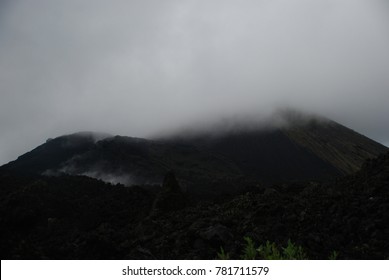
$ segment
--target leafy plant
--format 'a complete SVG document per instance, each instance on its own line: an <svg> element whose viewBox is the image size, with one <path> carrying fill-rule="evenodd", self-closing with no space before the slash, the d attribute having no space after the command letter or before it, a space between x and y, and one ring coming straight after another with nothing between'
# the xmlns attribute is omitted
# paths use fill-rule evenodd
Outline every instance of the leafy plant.
<svg viewBox="0 0 389 280"><path fill-rule="evenodd" d="M223 248L224 247L220 247L220 252L217 253L218 259L223 260L229 260L230 258L229 253L226 253Z"/></svg>
<svg viewBox="0 0 389 280"><path fill-rule="evenodd" d="M303 247L297 245L290 240L289 239L286 247L280 247L276 245L276 243L268 241L256 248L253 240L249 237L243 237L246 243L241 256L240 255L240 259L247 260L263 259L270 260L303 260L307 259L307 256L303 248ZM230 259L230 255L224 251L224 250L221 246L221 252L217 253L218 259ZM336 259L338 254L338 253L334 250L329 259Z"/></svg>
<svg viewBox="0 0 389 280"><path fill-rule="evenodd" d="M274 242L266 241L267 242L263 245L260 245L258 249L257 250L259 253L260 258L268 260L278 260L282 259L282 258L281 254L276 245Z"/></svg>
<svg viewBox="0 0 389 280"><path fill-rule="evenodd" d="M337 260L338 258L339 253L338 252L334 250L334 252L333 250L329 257L329 260Z"/></svg>
<svg viewBox="0 0 389 280"><path fill-rule="evenodd" d="M307 259L306 253L305 253L303 248L300 246L295 245L289 238L288 242L287 247L282 248L283 250L282 255L282 259L289 260L303 260Z"/></svg>
<svg viewBox="0 0 389 280"><path fill-rule="evenodd" d="M257 254L257 250L255 247L253 240L249 237L244 237L245 242L246 240L246 245L243 250L243 254L242 254L241 258L245 260L253 260L255 259Z"/></svg>

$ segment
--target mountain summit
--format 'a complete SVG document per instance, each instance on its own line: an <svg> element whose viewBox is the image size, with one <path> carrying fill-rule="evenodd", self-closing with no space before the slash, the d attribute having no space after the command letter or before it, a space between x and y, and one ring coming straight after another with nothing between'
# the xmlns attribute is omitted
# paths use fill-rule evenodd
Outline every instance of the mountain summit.
<svg viewBox="0 0 389 280"><path fill-rule="evenodd" d="M239 126L232 129L222 129L217 133L210 131L183 133L157 140L105 135L98 137L91 133L79 133L55 138L1 167L2 170L18 173L52 175L68 174L89 176L113 183L121 183L126 185L143 184L160 184L165 174L170 170L174 170L184 190L198 192L216 192L225 190L237 180L253 180L257 182L270 183L286 181L323 180L333 177L352 173L358 170L366 159L373 158L387 151L386 147L348 128L330 120L298 113L284 112L270 125L265 122L261 125Z"/></svg>
<svg viewBox="0 0 389 280"><path fill-rule="evenodd" d="M196 146L200 150L228 158L234 162L242 173L264 182L273 182L289 180L325 179L335 175L344 175L353 173L359 170L366 159L374 158L388 150L386 147L334 121L318 116L305 114L291 110L284 110L263 121L240 124L229 122L228 129L217 127L201 131L191 131L187 136L178 134L173 139L178 143Z"/></svg>

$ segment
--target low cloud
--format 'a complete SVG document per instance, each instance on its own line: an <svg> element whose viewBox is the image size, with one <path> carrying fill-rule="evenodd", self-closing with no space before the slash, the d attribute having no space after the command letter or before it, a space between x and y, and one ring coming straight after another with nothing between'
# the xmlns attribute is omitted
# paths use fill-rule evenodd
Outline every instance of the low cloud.
<svg viewBox="0 0 389 280"><path fill-rule="evenodd" d="M41 143L47 138L84 130L143 137L195 123L205 123L232 116L243 117L258 114L269 114L276 108L288 106L324 115L348 126L382 143L389 143L388 121L389 87L389 9L386 1L378 0L311 1L307 0L215 1L196 0L138 1L77 1L22 0L18 1L0 1L0 83L1 87L0 118L0 163L5 163Z"/></svg>

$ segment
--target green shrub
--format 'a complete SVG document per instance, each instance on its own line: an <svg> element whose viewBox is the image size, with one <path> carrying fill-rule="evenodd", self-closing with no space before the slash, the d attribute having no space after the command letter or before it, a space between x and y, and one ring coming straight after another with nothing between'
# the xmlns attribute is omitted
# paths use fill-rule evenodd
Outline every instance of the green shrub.
<svg viewBox="0 0 389 280"><path fill-rule="evenodd" d="M240 259L245 260L265 259L266 260L307 260L308 257L303 247L299 246L294 243L289 239L286 247L277 246L275 242L270 242L269 240L265 243L256 248L254 241L249 237L244 237L245 243L246 243L242 251L242 255L240 255ZM219 260L229 260L230 258L229 252L227 254L221 246L220 251L216 254ZM335 250L331 252L328 258L330 260L338 260L339 253Z"/></svg>
<svg viewBox="0 0 389 280"><path fill-rule="evenodd" d="M226 253L223 248L224 247L220 247L220 249L221 251L217 253L217 256L219 260L229 260L230 258L229 253Z"/></svg>
<svg viewBox="0 0 389 280"><path fill-rule="evenodd" d="M255 247L254 243L250 237L244 237L245 242L246 240L246 245L243 250L243 254L241 255L241 259L246 260L252 260L256 259L257 251L257 250Z"/></svg>
<svg viewBox="0 0 389 280"><path fill-rule="evenodd" d="M260 245L257 249L254 242L250 237L243 237L246 243L241 256L240 255L240 259L245 260L265 259L266 260L306 260L307 256L303 248L303 247L297 245L290 240L289 239L286 247L281 247L277 246L274 242L266 241L267 243ZM230 259L229 253L228 255L221 246L221 252L217 253L218 259ZM330 259L336 259L337 255L336 250L331 254Z"/></svg>
<svg viewBox="0 0 389 280"><path fill-rule="evenodd" d="M267 242L263 245L260 245L258 249L257 250L259 253L259 257L263 259L270 260L278 260L282 259L282 258L281 254L276 245L274 242L266 241Z"/></svg>
<svg viewBox="0 0 389 280"><path fill-rule="evenodd" d="M304 250L301 246L299 246L294 243L289 239L286 247L281 247L281 249L279 249L277 245L273 242L267 241L264 245L258 246L260 247L256 250L259 252L259 257L263 259L270 260L303 260L307 259L307 256Z"/></svg>
<svg viewBox="0 0 389 280"><path fill-rule="evenodd" d="M339 253L338 252L334 250L334 252L333 250L329 257L329 260L337 260L338 258Z"/></svg>
<svg viewBox="0 0 389 280"><path fill-rule="evenodd" d="M282 257L282 259L287 260L303 260L307 259L306 253L305 253L303 248L300 246L295 245L289 238L288 242L287 247L282 248L283 252Z"/></svg>

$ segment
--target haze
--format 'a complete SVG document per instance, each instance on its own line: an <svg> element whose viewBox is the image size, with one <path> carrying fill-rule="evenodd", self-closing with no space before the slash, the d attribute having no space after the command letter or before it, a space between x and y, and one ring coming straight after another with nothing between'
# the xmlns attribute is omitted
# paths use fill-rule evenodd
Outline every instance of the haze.
<svg viewBox="0 0 389 280"><path fill-rule="evenodd" d="M267 114L280 107L290 107L320 114L339 122L383 144L389 145L389 53L389 5L387 0L247 0L233 1L191 0L137 1L113 0L109 1L73 0L60 1L48 0L0 0L0 165L5 163L44 142L47 138L85 130L132 136L145 137L196 123L212 122L225 117Z"/></svg>

